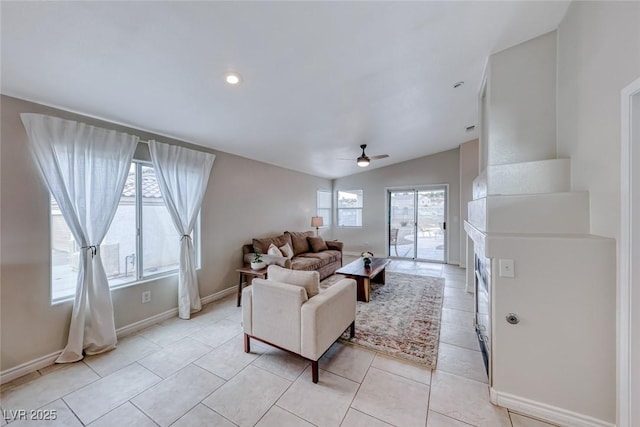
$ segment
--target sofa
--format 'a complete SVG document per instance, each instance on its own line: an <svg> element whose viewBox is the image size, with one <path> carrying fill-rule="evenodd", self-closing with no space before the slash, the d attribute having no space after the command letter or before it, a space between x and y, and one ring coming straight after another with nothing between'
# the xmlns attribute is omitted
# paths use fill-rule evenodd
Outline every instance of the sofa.
<svg viewBox="0 0 640 427"><path fill-rule="evenodd" d="M342 265L342 257L343 243L338 241L326 241L321 237L316 237L313 231L303 232L294 232L286 231L281 235L270 237L252 239L252 243L243 246L243 258L246 267L250 264L255 253L259 253L267 264L274 264L289 269L307 271L318 271L321 280L334 274ZM288 244L292 251L289 255L282 253L274 255L270 253L269 248L277 248L281 251Z"/></svg>
<svg viewBox="0 0 640 427"><path fill-rule="evenodd" d="M250 352L250 340L254 339L301 356L310 361L312 365L312 382L318 383L318 360L344 332L348 327L352 338L355 333L356 301L356 280L344 278L338 281L327 289L319 290L319 275L317 271L296 271L272 265L267 268L267 280L258 278L254 279L252 286L244 289L242 297L243 301L242 311L244 338L244 352Z"/></svg>

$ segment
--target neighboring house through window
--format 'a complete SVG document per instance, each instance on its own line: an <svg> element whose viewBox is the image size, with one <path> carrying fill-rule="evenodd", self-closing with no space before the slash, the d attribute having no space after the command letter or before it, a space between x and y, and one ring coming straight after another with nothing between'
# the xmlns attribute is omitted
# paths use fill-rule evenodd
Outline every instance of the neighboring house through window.
<svg viewBox="0 0 640 427"><path fill-rule="evenodd" d="M100 246L100 252L105 271L111 287L117 287L153 277L177 272L179 267L180 239L166 207L158 185L153 167L150 163L134 161L131 165L115 216L105 237ZM74 296L76 287L80 249L61 214L55 199L51 198L51 276L52 302ZM198 258L199 251L198 232L194 231L194 244Z"/></svg>
<svg viewBox="0 0 640 427"><path fill-rule="evenodd" d="M338 227L362 227L363 195L363 190L339 190L337 196L337 211Z"/></svg>

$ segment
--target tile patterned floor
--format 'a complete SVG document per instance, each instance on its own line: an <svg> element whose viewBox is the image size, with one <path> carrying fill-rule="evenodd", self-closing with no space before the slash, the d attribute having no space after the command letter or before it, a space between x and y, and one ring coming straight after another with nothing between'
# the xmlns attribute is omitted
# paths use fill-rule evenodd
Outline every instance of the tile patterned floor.
<svg viewBox="0 0 640 427"><path fill-rule="evenodd" d="M17 409L56 410L57 420L33 422L15 420L8 425L113 426L253 426L266 427L343 426L348 427L407 426L434 427L553 427L547 424L489 404L487 380L472 324L473 297L464 290L464 271L453 266L393 260L388 270L403 273L445 277L445 287L438 363L435 371L358 347L335 343L320 361L320 383L312 384L309 362L253 341L251 354L244 353L239 309L235 307L235 295L208 305L191 320L170 319L120 340L116 350L69 365L55 365L2 385L0 406L5 417ZM0 419L0 426L11 420Z"/></svg>

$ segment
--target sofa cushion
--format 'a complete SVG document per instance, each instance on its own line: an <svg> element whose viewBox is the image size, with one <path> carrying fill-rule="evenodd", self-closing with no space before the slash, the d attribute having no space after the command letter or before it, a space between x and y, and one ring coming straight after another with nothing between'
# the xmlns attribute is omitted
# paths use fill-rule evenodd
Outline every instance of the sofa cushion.
<svg viewBox="0 0 640 427"><path fill-rule="evenodd" d="M284 256L282 252L280 250L276 245L272 243L269 247L267 253L269 255L281 257Z"/></svg>
<svg viewBox="0 0 640 427"><path fill-rule="evenodd" d="M286 243L286 244L280 247L279 248L283 255L284 256L290 259L294 256L293 250L290 244L288 243Z"/></svg>
<svg viewBox="0 0 640 427"><path fill-rule="evenodd" d="M268 267L267 274L268 280L288 284L304 287L308 298L311 298L319 293L319 273L316 271L301 271L291 270L272 265Z"/></svg>
<svg viewBox="0 0 640 427"><path fill-rule="evenodd" d="M310 251L309 241L308 243L307 237L312 237L314 233L313 231L303 232L288 232L287 230L284 234L289 236L293 248L294 256L303 253Z"/></svg>
<svg viewBox="0 0 640 427"><path fill-rule="evenodd" d="M327 245L322 237L317 237L311 236L307 238L311 249L314 253L316 253L327 250L328 249Z"/></svg>
<svg viewBox="0 0 640 427"><path fill-rule="evenodd" d="M253 246L256 253L266 254L270 245L273 244L277 247L283 246L287 243L291 244L291 240L289 236L285 234L277 236L259 239L252 239Z"/></svg>
<svg viewBox="0 0 640 427"><path fill-rule="evenodd" d="M300 256L292 258L291 263L291 268L294 270L312 271L322 267L323 262L324 261L316 257L306 257Z"/></svg>
<svg viewBox="0 0 640 427"><path fill-rule="evenodd" d="M301 259L315 259L321 262L317 265L320 267L328 264L332 262L338 261L341 259L341 255L340 251L332 250L327 250L320 252L316 253L310 252L299 255L292 260L292 266L294 260Z"/></svg>

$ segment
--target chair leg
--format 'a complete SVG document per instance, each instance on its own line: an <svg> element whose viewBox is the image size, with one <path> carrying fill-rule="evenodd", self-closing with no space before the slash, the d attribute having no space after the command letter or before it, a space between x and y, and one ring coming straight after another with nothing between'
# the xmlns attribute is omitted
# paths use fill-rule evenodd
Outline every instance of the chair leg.
<svg viewBox="0 0 640 427"><path fill-rule="evenodd" d="M245 353L249 353L250 351L250 339L249 335L245 333L244 336L244 349Z"/></svg>
<svg viewBox="0 0 640 427"><path fill-rule="evenodd" d="M316 360L314 361L312 361L312 379L313 383L318 383L318 361Z"/></svg>
<svg viewBox="0 0 640 427"><path fill-rule="evenodd" d="M355 321L353 321L350 326L350 338L354 338L355 334Z"/></svg>

